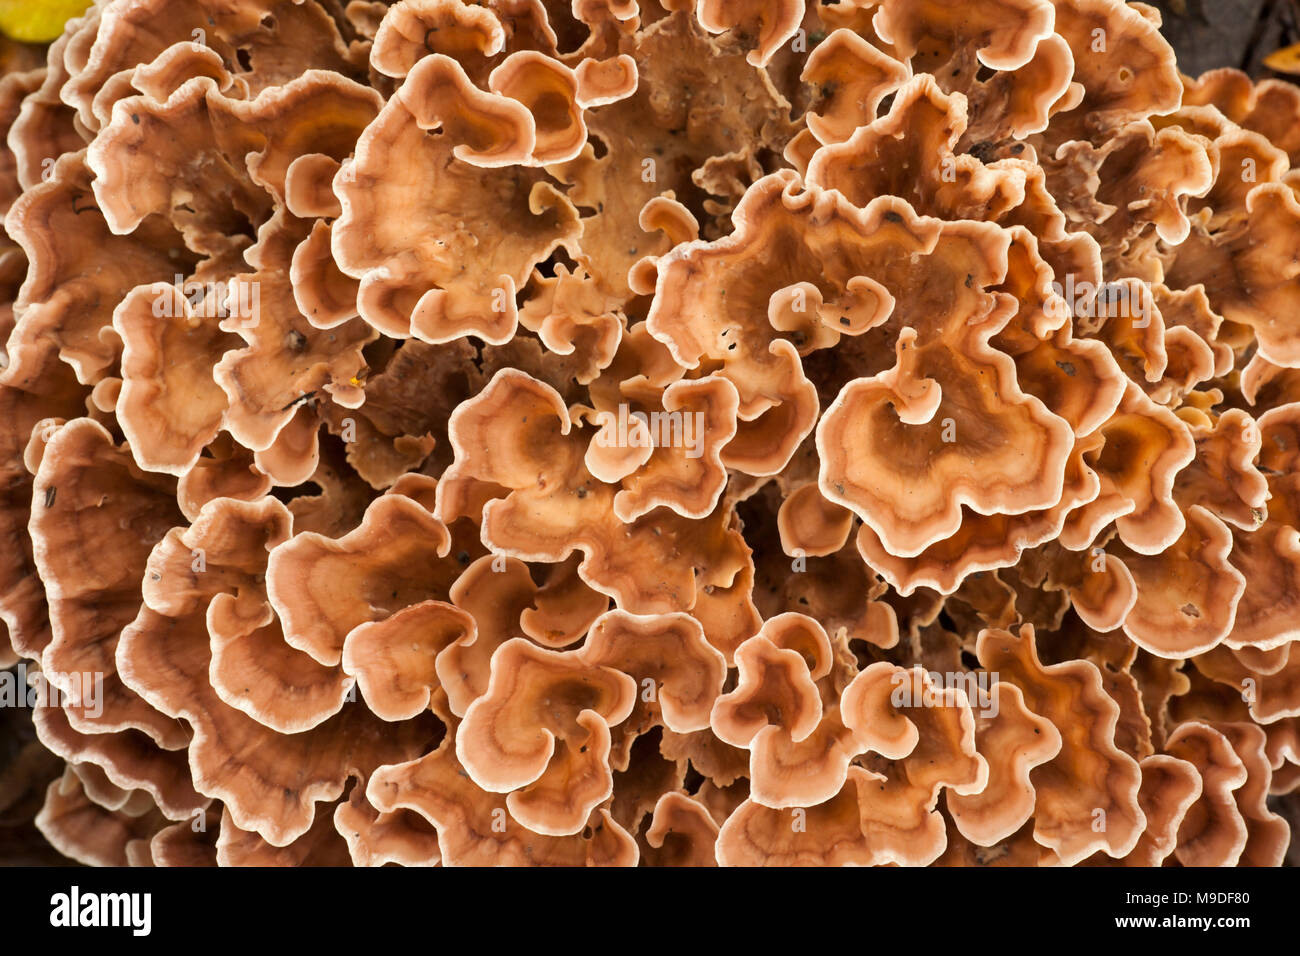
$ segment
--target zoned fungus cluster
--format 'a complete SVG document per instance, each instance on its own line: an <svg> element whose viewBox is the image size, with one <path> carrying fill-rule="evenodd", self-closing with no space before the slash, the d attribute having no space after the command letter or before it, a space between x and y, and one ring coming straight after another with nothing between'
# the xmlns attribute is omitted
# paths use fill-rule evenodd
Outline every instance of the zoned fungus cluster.
<svg viewBox="0 0 1300 956"><path fill-rule="evenodd" d="M1108 0L480 0L104 0L70 23L36 70L15 63L0 83L4 367L0 379L0 603L8 677L0 801L72 859L98 864L1083 865L1279 865L1286 855L1300 771L1300 561L1300 89L1227 70L1182 77L1152 6Z"/></svg>

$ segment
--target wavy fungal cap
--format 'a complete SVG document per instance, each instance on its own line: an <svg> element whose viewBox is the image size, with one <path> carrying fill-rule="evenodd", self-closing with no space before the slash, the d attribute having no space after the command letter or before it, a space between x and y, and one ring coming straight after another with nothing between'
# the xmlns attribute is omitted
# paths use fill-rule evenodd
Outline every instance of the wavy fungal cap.
<svg viewBox="0 0 1300 956"><path fill-rule="evenodd" d="M50 47L0 49L0 534L0 665L43 691L33 708L1 708L0 833L40 831L45 855L104 865L1280 865L1289 851L1300 783L1300 89L1229 70L1182 76L1153 6L1116 0L352 0L109 0L44 5L59 23L0 20L0 28Z"/></svg>

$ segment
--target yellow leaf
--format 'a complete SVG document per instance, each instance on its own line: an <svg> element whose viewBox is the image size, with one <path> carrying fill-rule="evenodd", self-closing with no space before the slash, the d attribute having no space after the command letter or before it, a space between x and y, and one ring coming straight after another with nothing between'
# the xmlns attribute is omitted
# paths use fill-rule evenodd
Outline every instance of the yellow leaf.
<svg viewBox="0 0 1300 956"><path fill-rule="evenodd" d="M33 43L45 43L56 39L62 32L67 21L82 14L91 4L91 0L0 0L0 31L14 40Z"/></svg>
<svg viewBox="0 0 1300 956"><path fill-rule="evenodd" d="M1277 50L1264 59L1264 65L1270 69L1281 72L1300 75L1300 43Z"/></svg>

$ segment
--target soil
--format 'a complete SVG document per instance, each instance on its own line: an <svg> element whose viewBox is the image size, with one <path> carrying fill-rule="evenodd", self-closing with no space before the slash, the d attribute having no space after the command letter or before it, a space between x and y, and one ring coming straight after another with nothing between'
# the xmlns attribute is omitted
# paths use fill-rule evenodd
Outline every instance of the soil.
<svg viewBox="0 0 1300 956"><path fill-rule="evenodd" d="M1234 67L1245 70L1254 78L1281 77L1294 81L1299 78L1275 72L1263 66L1263 59L1275 50L1300 42L1300 0L1153 0L1151 5L1160 10L1164 18L1163 33L1177 52L1180 70L1192 76L1220 67Z"/></svg>

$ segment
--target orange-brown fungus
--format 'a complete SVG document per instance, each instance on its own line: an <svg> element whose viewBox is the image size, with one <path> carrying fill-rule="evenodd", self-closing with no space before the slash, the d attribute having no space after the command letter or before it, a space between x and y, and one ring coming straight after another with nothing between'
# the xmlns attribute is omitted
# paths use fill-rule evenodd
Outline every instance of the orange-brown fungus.
<svg viewBox="0 0 1300 956"><path fill-rule="evenodd" d="M1281 865L1300 808L1300 89L1230 70L1182 77L1153 5L1095 0L99 0L44 51L0 49L0 332L0 677L29 683L36 706L15 713L0 697L0 830L45 835L38 853L102 865Z"/></svg>

